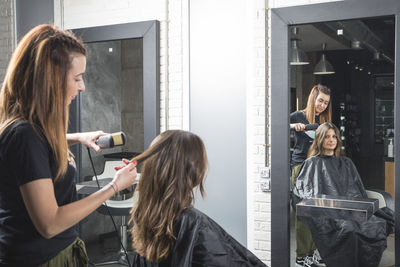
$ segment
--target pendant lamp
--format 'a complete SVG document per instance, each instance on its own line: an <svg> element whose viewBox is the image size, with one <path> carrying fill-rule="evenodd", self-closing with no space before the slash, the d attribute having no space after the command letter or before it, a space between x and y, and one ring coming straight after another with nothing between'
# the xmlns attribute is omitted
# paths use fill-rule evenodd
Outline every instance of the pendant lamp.
<svg viewBox="0 0 400 267"><path fill-rule="evenodd" d="M299 41L301 41L301 40L297 38L298 31L298 27L293 27L292 29L293 37L291 40L291 50L290 65L305 65L310 63L310 61L306 54L298 45Z"/></svg>
<svg viewBox="0 0 400 267"><path fill-rule="evenodd" d="M333 67L330 62L326 60L326 56L325 56L324 52L326 48L326 43L323 43L322 46L322 54L321 59L317 64L314 69L314 74L319 75L334 74L335 72Z"/></svg>

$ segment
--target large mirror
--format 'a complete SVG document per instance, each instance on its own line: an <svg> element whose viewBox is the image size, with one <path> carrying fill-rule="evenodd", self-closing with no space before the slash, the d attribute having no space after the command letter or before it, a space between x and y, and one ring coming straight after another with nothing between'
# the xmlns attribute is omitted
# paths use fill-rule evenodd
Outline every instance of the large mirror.
<svg viewBox="0 0 400 267"><path fill-rule="evenodd" d="M129 158L138 153L143 152L160 132L160 63L159 56L160 46L158 21L148 21L115 25L78 29L73 30L76 35L81 37L87 47L87 65L84 77L86 87L86 91L78 96L71 105L70 126L70 131L89 131L102 130L109 133L123 131L127 137L125 145L108 149L104 149L98 153L91 150L95 170L97 175L102 174L106 160L112 159ZM88 244L97 242L99 238L115 230L108 217L95 212L80 222L80 235ZM77 183L92 180L93 170L86 147L76 146L73 151L77 158L78 172ZM121 224L122 216L116 216L115 220L117 225ZM107 249L107 245L99 250Z"/></svg>
<svg viewBox="0 0 400 267"><path fill-rule="evenodd" d="M296 117L299 111L305 111L310 92L314 85L319 84L327 86L332 91L329 98L332 112L332 118L331 122L339 128L341 137L343 154L353 161L366 190L377 192L383 191L389 193L388 197L394 200L394 145L395 141L394 126L396 115L394 109L394 64L395 16L390 16L333 21L290 26L290 51L289 55L290 77L290 123L299 122ZM292 208L290 215L291 247L291 265L295 267L296 257L304 258L303 251L309 245L304 245L302 230L295 230L296 220L295 213ZM290 132L290 152L291 166L299 164L299 154L302 149L302 141L312 142L315 136L314 129L309 131L296 133L296 139L294 130ZM394 234L390 234L387 239L387 247L384 251L379 266L394 266ZM316 112L319 107L315 105Z"/></svg>
<svg viewBox="0 0 400 267"><path fill-rule="evenodd" d="M127 146L103 152L105 153L134 151L132 152L140 152L150 144L152 140L160 131L160 96L159 21L153 21L130 23L77 29L73 29L74 33L82 38L88 49L87 70L85 76L86 92L78 97L71 105L70 126L70 131L103 130L107 132L125 131L128 136ZM82 148L74 147L78 165L78 182L90 173L81 173L88 168L83 167L83 162L87 163L86 159L82 161Z"/></svg>
<svg viewBox="0 0 400 267"><path fill-rule="evenodd" d="M102 161L97 159L102 159L104 155L123 152L124 158L130 158L136 153L141 153L144 149L144 129L143 125L144 121L143 110L143 73L142 40L140 38L100 42L86 43L87 53L87 66L85 76L85 84L87 89L84 93L80 95L80 105L81 131L91 131L100 129L108 133L113 133L121 131L125 133L127 138L124 146L118 146L108 149L104 149L98 153L92 153L94 161L100 165L96 169L99 173L104 165ZM81 176L93 176L93 171L90 164L86 147L82 147L81 153L82 157Z"/></svg>
<svg viewBox="0 0 400 267"><path fill-rule="evenodd" d="M332 122L338 126L343 136L343 147L347 155L354 162L366 189L376 188L389 192L398 204L400 183L398 176L399 170L398 155L392 155L392 144L395 152L398 142L393 134L399 132L399 118L396 114L396 108L400 102L398 87L399 68L395 68L399 61L398 49L400 45L398 40L399 28L398 12L400 5L399 1L387 1L384 6L375 1L349 1L273 9L271 15L271 165L272 187L271 261L272 265L294 266L296 244L291 235L293 213L290 207L290 170L291 146L289 124L289 112L303 109L312 86L318 83L324 84L332 89ZM394 236L400 235L399 224L395 224L395 234L388 237L387 244L380 266L395 266L395 259L399 259L400 245ZM298 66L291 62L291 51L301 47L308 58L309 65ZM334 73L322 74L323 70L315 70L321 59L329 61ZM302 39L295 42L291 39ZM398 211L396 215L398 221Z"/></svg>

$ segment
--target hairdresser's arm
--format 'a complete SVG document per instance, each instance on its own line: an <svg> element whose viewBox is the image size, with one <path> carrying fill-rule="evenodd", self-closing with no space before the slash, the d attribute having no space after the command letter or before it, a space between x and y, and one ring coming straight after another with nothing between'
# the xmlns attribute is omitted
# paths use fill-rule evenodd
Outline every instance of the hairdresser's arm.
<svg viewBox="0 0 400 267"><path fill-rule="evenodd" d="M94 150L98 152L100 151L100 147L94 142L101 136L108 135L102 131L92 131L92 132L72 133L68 133L66 136L68 143L68 145L72 145L76 143L80 143L88 147L90 147L94 149Z"/></svg>
<svg viewBox="0 0 400 267"><path fill-rule="evenodd" d="M293 128L297 131L304 131L305 129L305 127L306 125L302 123L292 123L291 125L290 123L290 128Z"/></svg>
<svg viewBox="0 0 400 267"><path fill-rule="evenodd" d="M110 184L104 187L95 193L81 200L62 206L58 206L55 196L53 183L51 178L32 181L19 187L27 210L32 221L39 233L46 238L51 238L76 224L81 220L97 209L101 204L112 196L115 192ZM117 190L122 190L133 184L137 174L135 164L129 164L116 172L113 182L116 186Z"/></svg>

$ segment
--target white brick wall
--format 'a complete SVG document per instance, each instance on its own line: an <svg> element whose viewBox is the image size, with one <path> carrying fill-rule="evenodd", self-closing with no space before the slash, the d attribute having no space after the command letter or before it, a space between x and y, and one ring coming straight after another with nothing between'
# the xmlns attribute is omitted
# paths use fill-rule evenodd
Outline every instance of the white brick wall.
<svg viewBox="0 0 400 267"><path fill-rule="evenodd" d="M271 237L270 230L271 219L270 212L270 193L265 193L260 190L260 168L266 166L266 109L266 55L266 41L267 18L266 1L260 0L255 0L249 12L251 19L251 24L248 26L252 32L252 46L249 52L252 56L251 72L249 74L252 81L248 86L247 131L248 138L247 143L248 148L247 158L248 209L248 227L247 231L248 235L248 247L264 262L269 265L271 257L270 253L271 249L270 241Z"/></svg>
<svg viewBox="0 0 400 267"><path fill-rule="evenodd" d="M15 44L14 37L15 36L14 31L14 0L0 0L0 82L2 83L4 79L9 60Z"/></svg>

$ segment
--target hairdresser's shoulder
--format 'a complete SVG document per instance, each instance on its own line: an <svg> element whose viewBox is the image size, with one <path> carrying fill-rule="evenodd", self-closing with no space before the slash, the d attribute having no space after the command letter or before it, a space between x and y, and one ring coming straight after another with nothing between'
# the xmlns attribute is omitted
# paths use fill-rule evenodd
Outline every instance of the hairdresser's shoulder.
<svg viewBox="0 0 400 267"><path fill-rule="evenodd" d="M299 116L304 116L305 115L303 111L301 110L297 110L299 111L295 111L290 114L290 115Z"/></svg>
<svg viewBox="0 0 400 267"><path fill-rule="evenodd" d="M302 122L305 118L305 113L302 111L295 111L290 114L291 123L298 122L296 121Z"/></svg>
<svg viewBox="0 0 400 267"><path fill-rule="evenodd" d="M9 127L11 132L13 132L19 135L31 135L35 133L36 134L42 135L42 132L39 127L33 125L26 121L20 121L16 122Z"/></svg>
<svg viewBox="0 0 400 267"><path fill-rule="evenodd" d="M33 125L26 121L17 121L11 125L5 130L4 135L9 138L20 139L25 139L34 140L39 139L43 140L44 136L43 132L42 131L39 127Z"/></svg>

